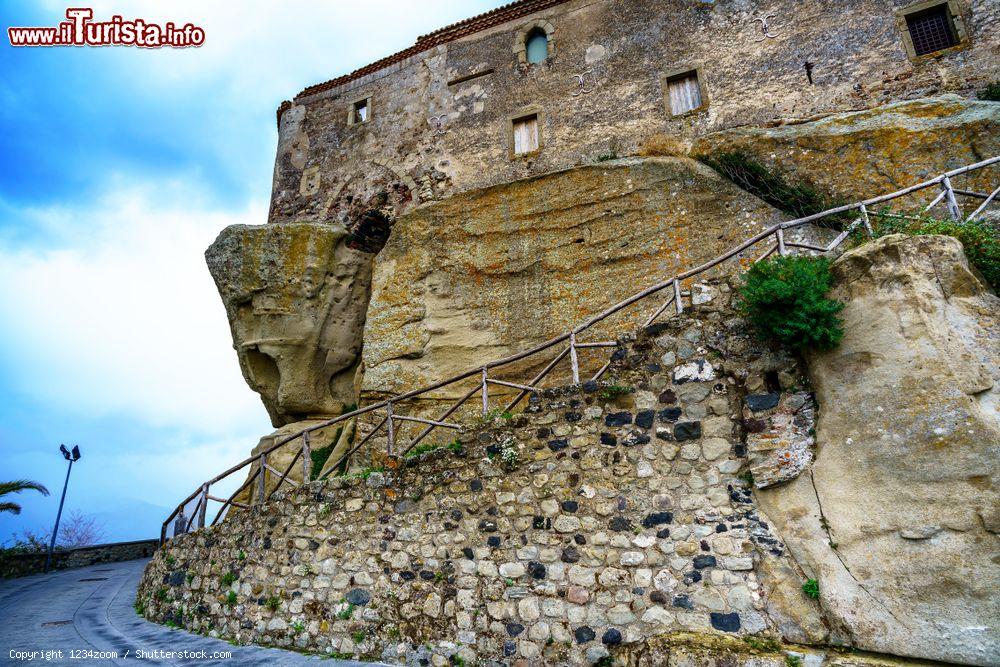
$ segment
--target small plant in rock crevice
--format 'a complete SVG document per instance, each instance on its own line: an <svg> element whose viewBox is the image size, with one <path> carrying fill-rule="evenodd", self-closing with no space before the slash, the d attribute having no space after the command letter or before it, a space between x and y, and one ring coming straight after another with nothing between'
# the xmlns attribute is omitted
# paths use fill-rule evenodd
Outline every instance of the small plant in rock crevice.
<svg viewBox="0 0 1000 667"><path fill-rule="evenodd" d="M515 444L511 443L505 443L500 450L500 459L503 465L509 468L513 468L517 466L520 460L520 454Z"/></svg>
<svg viewBox="0 0 1000 667"><path fill-rule="evenodd" d="M305 624L301 621L295 621L290 626L292 630L296 633L302 633L305 629Z"/></svg>
<svg viewBox="0 0 1000 667"><path fill-rule="evenodd" d="M280 597L275 596L270 596L265 602L265 606L272 611L276 611L279 607L281 603Z"/></svg>
<svg viewBox="0 0 1000 667"><path fill-rule="evenodd" d="M750 321L761 339L774 341L797 350L811 349L828 350L838 345L844 334L842 323L837 314L845 307L841 302L825 297L833 282L829 260L825 258L798 256L788 256L770 259L754 264L747 273L739 290L738 308Z"/></svg>
<svg viewBox="0 0 1000 667"><path fill-rule="evenodd" d="M343 620L347 620L352 617L355 606L353 603L342 601L341 605L347 605L340 609L336 614L339 619Z"/></svg>
<svg viewBox="0 0 1000 667"><path fill-rule="evenodd" d="M490 410L478 420L479 425L492 425L498 420L502 420L505 422L510 422L513 418L513 413L498 408Z"/></svg>
<svg viewBox="0 0 1000 667"><path fill-rule="evenodd" d="M237 596L234 591L230 591L226 597L225 604L230 607L234 607L237 603Z"/></svg>
<svg viewBox="0 0 1000 667"><path fill-rule="evenodd" d="M989 84L978 93L978 99L985 101L1000 101L1000 79Z"/></svg>
<svg viewBox="0 0 1000 667"><path fill-rule="evenodd" d="M225 573L220 579L220 582L223 587L228 587L236 581L236 574L230 571Z"/></svg>
<svg viewBox="0 0 1000 667"><path fill-rule="evenodd" d="M612 385L602 389L599 394L599 399L606 401L610 401L631 393L635 390L631 387L619 385Z"/></svg>
<svg viewBox="0 0 1000 667"><path fill-rule="evenodd" d="M743 641L754 650L773 652L779 651L781 647L780 643L770 637L756 637L749 635L743 638Z"/></svg>
<svg viewBox="0 0 1000 667"><path fill-rule="evenodd" d="M818 582L816 579L808 579L802 586L802 592L808 597L814 600L818 600L820 596L820 590Z"/></svg>

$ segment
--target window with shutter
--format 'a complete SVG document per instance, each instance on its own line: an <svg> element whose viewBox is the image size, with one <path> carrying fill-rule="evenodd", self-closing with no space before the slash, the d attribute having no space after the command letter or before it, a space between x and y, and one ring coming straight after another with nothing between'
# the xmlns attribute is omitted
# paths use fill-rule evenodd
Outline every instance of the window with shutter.
<svg viewBox="0 0 1000 667"><path fill-rule="evenodd" d="M363 100L355 103L354 109L355 111L355 122L359 122L362 123L366 121L368 117L368 107L367 100Z"/></svg>
<svg viewBox="0 0 1000 667"><path fill-rule="evenodd" d="M525 46L527 62L535 64L544 62L549 57L548 48L548 38L546 32L540 28L536 28L531 31L526 39Z"/></svg>
<svg viewBox="0 0 1000 667"><path fill-rule="evenodd" d="M703 104L701 89L697 73L693 71L667 79L667 91L671 113L676 116L700 108Z"/></svg>
<svg viewBox="0 0 1000 667"><path fill-rule="evenodd" d="M539 150L538 115L532 115L513 120L513 154L518 155L532 152Z"/></svg>

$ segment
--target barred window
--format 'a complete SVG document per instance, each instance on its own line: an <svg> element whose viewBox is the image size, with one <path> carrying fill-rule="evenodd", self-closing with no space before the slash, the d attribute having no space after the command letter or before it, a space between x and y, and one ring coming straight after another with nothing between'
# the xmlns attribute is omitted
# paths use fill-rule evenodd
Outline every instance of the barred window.
<svg viewBox="0 0 1000 667"><path fill-rule="evenodd" d="M918 56L932 53L949 48L958 44L956 32L947 2L925 10L913 13L906 16L907 27L913 44L914 53Z"/></svg>

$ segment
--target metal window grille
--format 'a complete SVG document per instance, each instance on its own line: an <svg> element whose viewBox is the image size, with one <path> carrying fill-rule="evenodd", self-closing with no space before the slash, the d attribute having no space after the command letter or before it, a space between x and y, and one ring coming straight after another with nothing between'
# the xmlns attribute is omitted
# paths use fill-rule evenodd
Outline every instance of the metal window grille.
<svg viewBox="0 0 1000 667"><path fill-rule="evenodd" d="M949 48L958 44L947 3L905 17L916 55L923 55Z"/></svg>

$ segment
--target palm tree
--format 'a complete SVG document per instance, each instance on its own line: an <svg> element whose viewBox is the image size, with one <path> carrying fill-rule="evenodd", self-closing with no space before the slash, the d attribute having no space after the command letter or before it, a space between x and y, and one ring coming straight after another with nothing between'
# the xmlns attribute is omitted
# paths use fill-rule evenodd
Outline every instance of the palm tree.
<svg viewBox="0 0 1000 667"><path fill-rule="evenodd" d="M17 480L8 482L0 482L0 498L12 493L18 493L24 490L35 490L46 496L50 495L48 489L40 483L28 480ZM20 514L21 510L21 506L16 503L0 501L0 513L5 512L10 512L14 514Z"/></svg>

